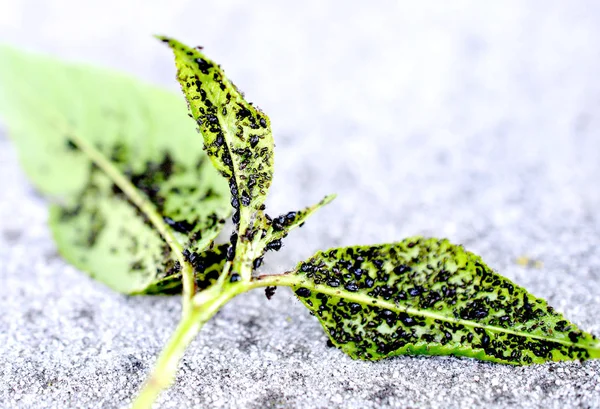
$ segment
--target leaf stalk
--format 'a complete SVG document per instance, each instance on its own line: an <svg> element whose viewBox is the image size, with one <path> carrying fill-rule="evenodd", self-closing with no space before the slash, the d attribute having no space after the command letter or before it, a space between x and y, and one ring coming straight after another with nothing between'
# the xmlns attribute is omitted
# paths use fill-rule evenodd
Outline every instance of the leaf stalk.
<svg viewBox="0 0 600 409"><path fill-rule="evenodd" d="M172 336L158 358L150 376L145 383L133 404L132 409L150 409L161 392L170 386L174 380L181 359L186 349L199 332L205 323L225 304L237 295L248 289L242 283L222 286L216 284L208 289L197 294L194 298L194 302L184 314Z"/></svg>

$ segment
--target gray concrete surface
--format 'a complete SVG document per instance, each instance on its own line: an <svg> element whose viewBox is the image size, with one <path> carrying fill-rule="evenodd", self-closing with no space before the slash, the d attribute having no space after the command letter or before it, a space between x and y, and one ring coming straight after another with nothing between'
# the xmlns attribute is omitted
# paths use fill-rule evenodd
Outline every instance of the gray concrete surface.
<svg viewBox="0 0 600 409"><path fill-rule="evenodd" d="M595 1L542 1L364 2L198 1L0 1L0 41L125 70L176 89L169 52L149 37L152 32L165 33L205 46L206 52L222 64L238 85L271 116L276 139L276 176L268 203L273 214L317 201L325 194L336 191L340 197L291 236L281 252L269 258L265 271L282 271L321 247L386 242L416 234L446 236L480 254L494 268L545 299L583 328L600 335L600 4ZM183 361L175 386L161 397L159 408L363 408L466 407L600 408L600 361L511 367L453 358L403 357L375 363L355 362L328 346L318 322L282 288L270 302L259 292L244 295L224 308L195 341ZM5 134L0 140L0 407L47 408L117 408L129 403L177 321L180 307L178 298L130 298L115 294L60 260L46 225L46 206L27 183ZM523 255L542 263L525 268L514 261Z"/></svg>

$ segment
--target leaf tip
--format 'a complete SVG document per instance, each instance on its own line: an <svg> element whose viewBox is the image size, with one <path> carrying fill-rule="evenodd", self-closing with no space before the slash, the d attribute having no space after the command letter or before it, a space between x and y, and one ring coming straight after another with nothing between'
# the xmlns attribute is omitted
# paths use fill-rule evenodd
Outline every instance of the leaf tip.
<svg viewBox="0 0 600 409"><path fill-rule="evenodd" d="M324 206L328 204L334 200L337 196L337 194L330 194L326 196L325 196L320 203L320 206Z"/></svg>
<svg viewBox="0 0 600 409"><path fill-rule="evenodd" d="M165 43L172 47L172 43L173 39L169 37L163 35L155 34L154 37L160 41Z"/></svg>

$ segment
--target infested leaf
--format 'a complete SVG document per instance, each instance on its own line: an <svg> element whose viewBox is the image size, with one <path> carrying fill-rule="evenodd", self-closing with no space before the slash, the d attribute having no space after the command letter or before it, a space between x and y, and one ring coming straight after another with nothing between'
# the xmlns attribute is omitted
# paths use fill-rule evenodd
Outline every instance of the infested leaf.
<svg viewBox="0 0 600 409"><path fill-rule="evenodd" d="M328 204L337 196L335 195L328 195L315 205L310 206L298 211L292 211L270 220L265 217L261 218L266 227L264 228L265 232L265 236L263 241L266 245L267 249L277 248L281 246L281 240L292 230L304 224L307 218L311 216L315 211Z"/></svg>
<svg viewBox="0 0 600 409"><path fill-rule="evenodd" d="M236 224L240 224L239 231L241 237L249 225L254 214L262 208L273 174L273 141L269 118L257 108L245 100L243 95L232 82L228 80L219 66L209 59L197 48L191 48L173 39L162 37L157 37L168 44L174 53L177 70L177 77L188 103L190 113L196 122L204 140L204 146L214 165L228 181L232 195L231 203L235 210L233 218Z"/></svg>
<svg viewBox="0 0 600 409"><path fill-rule="evenodd" d="M195 282L197 291L202 291L217 281L227 259L226 256L229 244L225 243L214 247L213 249L206 250L200 253L195 253L185 252L186 259L193 265L195 272ZM141 293L146 294L181 294L182 288L181 272L175 272L174 274L168 275L150 285Z"/></svg>
<svg viewBox="0 0 600 409"><path fill-rule="evenodd" d="M339 248L317 253L307 261L299 264L293 274L301 278L301 283L293 286L297 296L318 318L334 344L354 358L374 360L396 355L410 354L466 356L488 361L512 364L527 364L554 361L600 358L600 341L594 336L584 332L568 321L544 301L531 295L523 288L494 272L484 264L481 258L446 240L428 239L414 237L392 244Z"/></svg>
<svg viewBox="0 0 600 409"><path fill-rule="evenodd" d="M91 67L69 64L0 47L0 113L18 150L21 162L34 185L53 202L50 214L50 224L61 254L73 264L116 290L127 293L141 292L167 277L177 275L181 265L181 250L200 254L218 234L229 211L227 186L213 168L196 137L193 127L186 119L185 106L178 96L120 74ZM157 229L160 223L171 236L180 258ZM150 219L154 212L159 223ZM146 209L141 208L138 203L147 203ZM123 186L129 186L131 191L124 192Z"/></svg>

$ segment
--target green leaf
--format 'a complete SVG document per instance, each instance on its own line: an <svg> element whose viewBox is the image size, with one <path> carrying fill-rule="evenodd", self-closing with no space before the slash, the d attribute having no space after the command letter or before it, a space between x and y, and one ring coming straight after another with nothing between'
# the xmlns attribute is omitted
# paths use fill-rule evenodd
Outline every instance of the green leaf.
<svg viewBox="0 0 600 409"><path fill-rule="evenodd" d="M265 236L263 241L268 247L275 247L279 246L282 239L287 236L289 232L295 228L303 225L308 217L310 217L315 211L328 204L337 196L333 194L327 196L316 204L305 208L299 211L294 211L283 214L271 220L267 218L261 218L266 226L265 231Z"/></svg>
<svg viewBox="0 0 600 409"><path fill-rule="evenodd" d="M241 92L226 78L222 69L207 57L197 48L191 48L173 39L162 37L157 37L170 46L174 53L178 79L188 103L190 113L196 122L204 140L204 146L214 165L228 181L232 195L231 205L235 208L234 222L239 225L240 237L244 234L256 212L262 209L273 174L273 141L269 118L257 108L245 100Z"/></svg>
<svg viewBox="0 0 600 409"><path fill-rule="evenodd" d="M415 237L391 244L342 248L319 252L305 262L301 262L293 273L302 279L293 285L296 295L318 318L334 344L354 358L374 360L401 354L450 355L471 357L483 360L512 364L526 364L579 359L600 358L600 343L596 337L580 330L542 300L531 295L526 290L494 272L484 264L481 258L445 240L429 239Z"/></svg>
<svg viewBox="0 0 600 409"><path fill-rule="evenodd" d="M35 186L52 201L50 224L60 252L66 259L98 280L123 293L138 293L164 278L178 274L184 260L183 253L190 255L202 252L218 234L229 211L227 186L212 166L199 143L194 143L195 131L186 119L185 105L177 95L110 71L84 66L63 63L52 59L23 53L7 48L0 48L0 113L18 150L22 165Z"/></svg>

